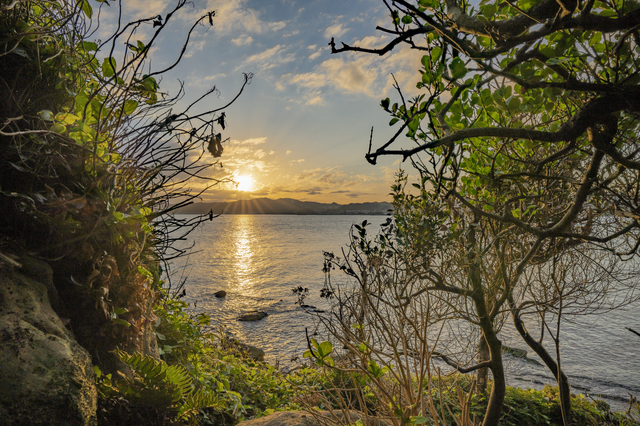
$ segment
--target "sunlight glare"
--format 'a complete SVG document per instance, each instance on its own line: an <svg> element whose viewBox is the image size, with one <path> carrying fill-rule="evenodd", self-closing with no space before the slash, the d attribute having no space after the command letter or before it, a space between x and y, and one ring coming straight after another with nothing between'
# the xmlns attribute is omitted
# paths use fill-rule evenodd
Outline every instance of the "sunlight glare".
<svg viewBox="0 0 640 426"><path fill-rule="evenodd" d="M234 177L234 181L237 183L237 190L245 192L249 192L253 190L254 188L254 180L252 176L246 175L241 175Z"/></svg>

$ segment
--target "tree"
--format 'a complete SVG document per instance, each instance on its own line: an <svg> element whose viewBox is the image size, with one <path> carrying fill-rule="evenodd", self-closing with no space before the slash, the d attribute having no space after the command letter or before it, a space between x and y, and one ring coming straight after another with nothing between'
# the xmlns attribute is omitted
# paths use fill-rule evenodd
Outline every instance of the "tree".
<svg viewBox="0 0 640 426"><path fill-rule="evenodd" d="M410 160L428 182L429 189L444 198L458 201L477 217L499 223L516 232L529 249L514 261L520 264L551 259L559 253L587 242L627 258L635 255L640 244L639 232L640 152L636 147L640 106L638 98L640 9L636 1L586 1L581 3L554 0L506 2L484 1L477 5L456 1L420 0L416 2L397 0L385 3L392 21L392 28L377 28L392 38L377 50L331 42L332 53L359 52L383 55L402 43L425 53L421 60L422 79L416 86L424 93L407 100L397 85L399 101L394 103L387 97L380 104L392 117L390 124L399 126L393 137L374 149L372 139L366 159L374 165L380 157L397 155ZM511 313L517 325L520 320L516 301L510 299ZM561 372L550 357L543 357L559 380ZM404 134L415 143L413 147L403 146L399 137ZM515 275L509 288L515 288L521 275ZM531 348L544 356L544 349L534 344ZM527 332L519 327L524 339Z"/></svg>

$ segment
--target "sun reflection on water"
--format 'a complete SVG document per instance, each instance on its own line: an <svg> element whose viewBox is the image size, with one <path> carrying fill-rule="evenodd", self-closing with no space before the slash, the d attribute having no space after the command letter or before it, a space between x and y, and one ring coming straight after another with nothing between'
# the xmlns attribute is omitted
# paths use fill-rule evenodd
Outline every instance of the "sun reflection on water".
<svg viewBox="0 0 640 426"><path fill-rule="evenodd" d="M254 295L255 292L254 283L255 268L254 263L254 254L253 242L251 236L251 224L249 218L242 218L239 222L235 234L235 268L238 284L238 291L245 295Z"/></svg>

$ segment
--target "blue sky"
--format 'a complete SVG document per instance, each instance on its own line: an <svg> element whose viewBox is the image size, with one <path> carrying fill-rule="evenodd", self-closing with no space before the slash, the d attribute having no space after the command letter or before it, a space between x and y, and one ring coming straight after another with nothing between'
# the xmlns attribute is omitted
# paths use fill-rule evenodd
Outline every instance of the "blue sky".
<svg viewBox="0 0 640 426"><path fill-rule="evenodd" d="M207 11L216 10L213 26L201 26L196 29L184 59L161 83L161 88L173 95L178 91L177 79L185 82L184 106L214 85L220 92L219 97L209 97L208 106L223 105L235 95L243 80L243 72L255 74L252 81L239 100L226 111L228 126L222 133L227 142L221 160L224 167L211 172L218 178L233 176L240 182L239 189L232 185L220 186L205 195L207 201L265 197L341 203L389 200L390 185L400 165L396 158L384 158L375 167L364 161L371 127L375 126L374 143L380 144L390 136L389 117L379 106L380 99L393 95L391 72L409 94L415 94L415 83L419 78L420 54L403 46L384 57L365 54L330 54L328 43L332 36L339 42L379 47L387 39L375 29L376 25L389 26L388 12L381 0L196 0L173 19L151 55L152 66L156 68L170 63L177 54L189 26ZM132 19L166 14L172 2L161 0L125 1L124 17ZM104 39L114 27L112 19L115 9L103 7L99 37ZM150 27L137 33L143 41L151 31Z"/></svg>

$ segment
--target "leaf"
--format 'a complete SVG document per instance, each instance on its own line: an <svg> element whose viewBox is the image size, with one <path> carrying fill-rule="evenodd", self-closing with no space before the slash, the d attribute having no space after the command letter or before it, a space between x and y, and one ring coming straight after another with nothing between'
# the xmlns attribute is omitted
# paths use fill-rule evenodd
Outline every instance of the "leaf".
<svg viewBox="0 0 640 426"><path fill-rule="evenodd" d="M108 57L103 60L102 66L102 70L103 76L108 78L114 75L115 74L116 66L116 62L115 58L111 57Z"/></svg>
<svg viewBox="0 0 640 426"><path fill-rule="evenodd" d="M414 132L418 129L419 125L419 119L418 117L414 117L412 121L408 123L408 128L413 132Z"/></svg>
<svg viewBox="0 0 640 426"><path fill-rule="evenodd" d="M98 47L96 43L95 42L83 41L80 43L83 49L88 52L93 51L97 51Z"/></svg>
<svg viewBox="0 0 640 426"><path fill-rule="evenodd" d="M442 50L439 46L435 46L435 47L431 49L430 56L431 60L434 62L435 62L439 59L442 52Z"/></svg>
<svg viewBox="0 0 640 426"><path fill-rule="evenodd" d="M111 320L115 323L122 325L126 327L130 327L131 325L130 323L122 319L118 318L114 318Z"/></svg>
<svg viewBox="0 0 640 426"><path fill-rule="evenodd" d="M546 61L547 64L550 65L556 65L561 64L567 62L571 60L571 58L563 57L565 58L551 58Z"/></svg>
<svg viewBox="0 0 640 426"><path fill-rule="evenodd" d="M54 115L52 111L48 110L42 110L38 113L41 119L47 121L53 121L54 117Z"/></svg>
<svg viewBox="0 0 640 426"><path fill-rule="evenodd" d="M407 15L405 15L404 17L403 15L402 21L404 24L408 24L412 23L412 19L411 16Z"/></svg>
<svg viewBox="0 0 640 426"><path fill-rule="evenodd" d="M466 75L468 71L463 61L459 58L454 58L449 65L449 70L450 68L452 78L455 79L462 78Z"/></svg>
<svg viewBox="0 0 640 426"><path fill-rule="evenodd" d="M92 18L93 11L91 5L90 5L88 0L80 0L78 2L84 14L90 19Z"/></svg>
<svg viewBox="0 0 640 426"><path fill-rule="evenodd" d="M325 357L331 354L333 348L332 344L328 341L323 341L319 346L319 352L320 356L324 358Z"/></svg>
<svg viewBox="0 0 640 426"><path fill-rule="evenodd" d="M123 110L126 115L130 115L135 111L138 106L138 102L130 99L131 100L126 100L124 103Z"/></svg>

